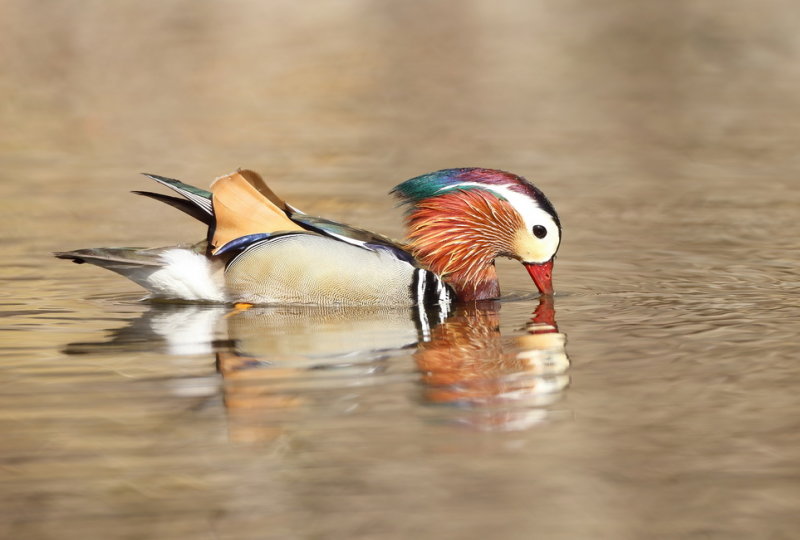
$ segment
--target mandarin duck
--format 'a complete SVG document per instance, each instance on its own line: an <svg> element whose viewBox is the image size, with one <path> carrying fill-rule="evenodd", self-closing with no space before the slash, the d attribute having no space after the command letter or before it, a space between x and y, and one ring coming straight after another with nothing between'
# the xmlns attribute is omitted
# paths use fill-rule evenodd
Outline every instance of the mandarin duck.
<svg viewBox="0 0 800 540"><path fill-rule="evenodd" d="M553 206L540 190L520 176L497 170L478 168L444 169L407 180L391 191L407 208L408 243L401 244L379 234L301 212L277 196L256 172L240 170L217 179L207 191L176 180L150 174L145 175L179 194L182 198L149 192L133 192L167 203L208 225L207 240L196 244L152 249L130 248L97 248L55 253L56 257L94 264L121 274L147 289L153 298L193 301L263 304L370 305L446 305L455 300L470 301L497 298L500 292L494 261L498 256L517 259L524 265L541 294L553 294L551 271L561 236L561 224Z"/></svg>

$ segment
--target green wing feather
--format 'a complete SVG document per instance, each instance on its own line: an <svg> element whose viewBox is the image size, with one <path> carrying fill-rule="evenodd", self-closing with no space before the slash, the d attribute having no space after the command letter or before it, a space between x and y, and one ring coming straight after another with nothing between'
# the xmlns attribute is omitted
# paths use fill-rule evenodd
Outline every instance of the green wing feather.
<svg viewBox="0 0 800 540"><path fill-rule="evenodd" d="M300 213L290 213L289 217L301 226L309 230L358 246L368 249L382 248L393 253L397 258L414 263L413 258L401 244L384 235L324 218L316 217Z"/></svg>
<svg viewBox="0 0 800 540"><path fill-rule="evenodd" d="M167 187L173 190L205 211L209 215L213 215L213 211L211 199L212 195L210 191L204 190L184 183L178 180L168 178L157 175L146 173L141 173L146 176Z"/></svg>

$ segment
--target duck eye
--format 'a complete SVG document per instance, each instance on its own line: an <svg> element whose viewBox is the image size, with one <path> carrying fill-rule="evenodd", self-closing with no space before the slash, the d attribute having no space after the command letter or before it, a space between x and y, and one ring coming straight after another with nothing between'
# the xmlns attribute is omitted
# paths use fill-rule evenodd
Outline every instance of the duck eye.
<svg viewBox="0 0 800 540"><path fill-rule="evenodd" d="M532 231L535 236L540 239L544 238L547 234L547 229L542 225L537 225L533 226Z"/></svg>

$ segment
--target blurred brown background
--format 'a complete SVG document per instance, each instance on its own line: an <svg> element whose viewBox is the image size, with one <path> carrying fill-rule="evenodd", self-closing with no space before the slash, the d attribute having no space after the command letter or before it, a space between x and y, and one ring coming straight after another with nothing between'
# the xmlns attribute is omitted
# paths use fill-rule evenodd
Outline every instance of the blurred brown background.
<svg viewBox="0 0 800 540"><path fill-rule="evenodd" d="M200 176L240 163L302 180L357 175L386 185L421 171L466 163L493 164L540 176L593 175L598 181L643 172L672 179L702 175L705 166L724 166L731 153L795 162L797 93L800 8L789 0L758 2L735 0L701 2L581 1L432 2L326 1L304 4L286 1L50 2L4 1L0 7L1 117L0 149L4 160L30 160L62 166L91 162L94 167L155 167Z"/></svg>
<svg viewBox="0 0 800 540"><path fill-rule="evenodd" d="M0 155L5 165L0 181L78 192L71 206L77 215L101 215L105 206L130 208L166 220L167 228L183 227L184 220L122 192L146 185L134 172L158 172L202 184L238 166L258 169L285 195L313 210L401 234L397 211L382 221L372 210L392 208L385 192L399 181L427 171L456 166L484 166L512 170L540 183L565 218L568 237L578 243L587 233L580 220L591 213L598 238L585 238L590 245L623 229L654 230L652 212L640 213L636 207L666 205L664 197L725 199L732 191L768 199L797 184L800 98L800 7L788 0L753 2L734 0L702 2L580 1L434 2L326 1L307 4L280 1L4 2L0 5ZM144 239L174 242L139 220ZM86 193L95 193L104 204L85 203ZM564 254L577 245L566 240ZM655 213L671 213L671 204Z"/></svg>

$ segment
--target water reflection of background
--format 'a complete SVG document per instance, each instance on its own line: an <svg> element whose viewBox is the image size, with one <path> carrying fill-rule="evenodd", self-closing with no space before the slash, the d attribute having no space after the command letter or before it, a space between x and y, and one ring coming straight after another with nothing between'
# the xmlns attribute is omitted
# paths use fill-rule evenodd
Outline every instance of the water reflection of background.
<svg viewBox="0 0 800 540"><path fill-rule="evenodd" d="M364 1L305 4L278 1L223 4L183 1L46 3L12 0L0 3L0 210L3 220L0 428L0 536L13 538L92 537L217 537L507 538L792 537L798 528L797 377L799 190L800 39L797 2L787 0L500 2L379 3ZM174 354L154 346L151 330L131 328L117 346L81 355L61 355L66 343L98 343L111 327L126 327L148 309L123 279L52 261L50 251L94 245L161 245L198 238L198 229L183 217L126 193L148 185L133 173L150 170L201 184L240 165L258 169L289 200L304 209L399 237L401 217L385 194L395 183L422 172L461 164L507 168L538 181L556 205L567 229L555 274L559 325L569 336L572 382L564 397L570 420L540 424L533 430L485 433L430 421L427 415L457 409L424 405L411 358L395 382L358 388L362 414L309 415L272 443L231 444L228 417L208 354ZM535 306L526 301L501 303L502 336L518 336ZM505 293L529 292L530 281L518 266L499 265Z"/></svg>

